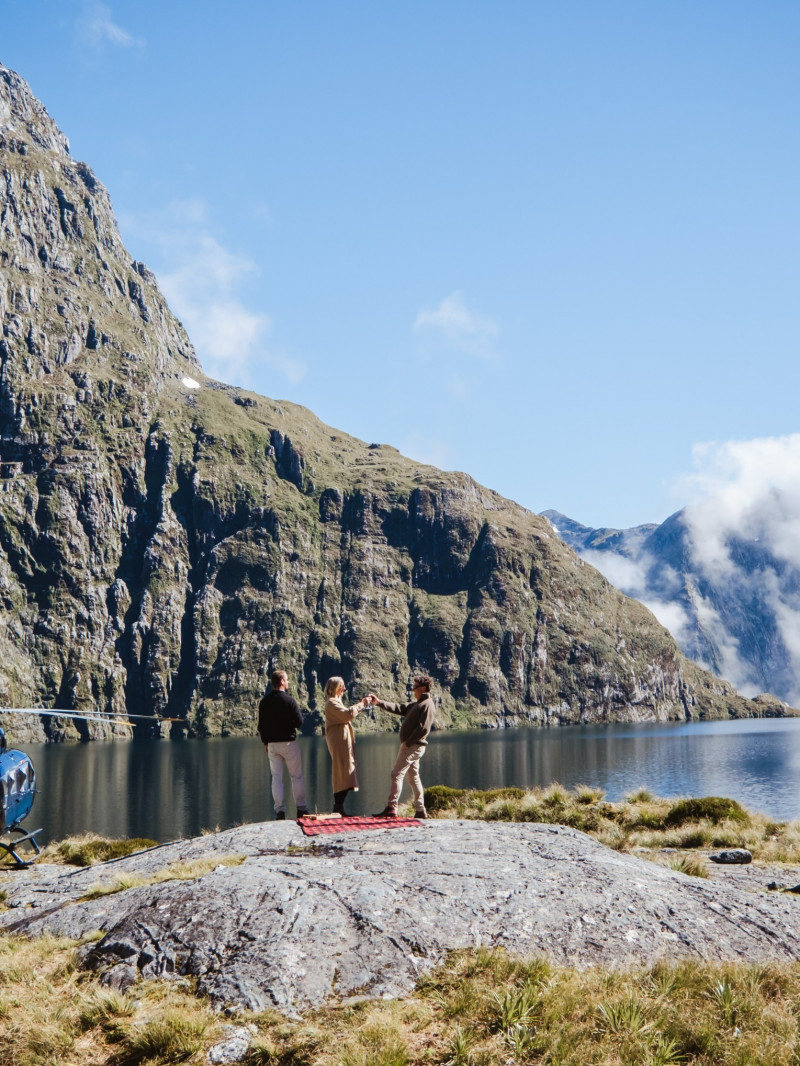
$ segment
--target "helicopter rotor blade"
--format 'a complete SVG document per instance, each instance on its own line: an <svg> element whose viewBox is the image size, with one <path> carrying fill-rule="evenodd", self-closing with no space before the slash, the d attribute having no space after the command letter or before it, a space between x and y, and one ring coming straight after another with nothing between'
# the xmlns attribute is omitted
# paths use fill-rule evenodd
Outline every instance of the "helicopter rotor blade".
<svg viewBox="0 0 800 1066"><path fill-rule="evenodd" d="M185 723L185 719L132 714L124 714L116 712L96 712L89 714L75 711L32 708L6 708L0 707L0 715L9 714L19 714L69 718L110 723L134 724L128 720L135 719L151 722L181 722Z"/></svg>

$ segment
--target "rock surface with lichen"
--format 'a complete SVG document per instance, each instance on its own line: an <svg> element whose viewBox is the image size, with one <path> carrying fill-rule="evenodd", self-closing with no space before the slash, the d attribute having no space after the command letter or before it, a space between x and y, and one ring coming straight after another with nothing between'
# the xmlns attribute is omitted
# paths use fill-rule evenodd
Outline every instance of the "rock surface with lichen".
<svg viewBox="0 0 800 1066"><path fill-rule="evenodd" d="M265 823L172 843L86 870L39 867L8 874L2 884L6 897L0 925L4 932L82 938L99 930L103 936L82 948L82 965L98 973L105 982L124 989L140 976L170 980L189 977L221 1007L271 1008L290 1013L356 996L391 997L406 995L420 977L457 947L500 946L521 957L544 954L561 964L623 966L686 958L756 962L796 959L800 953L800 911L791 896L764 893L755 885L704 880L613 850L574 829L542 824L430 821L413 828L382 829L308 839L294 823Z"/></svg>

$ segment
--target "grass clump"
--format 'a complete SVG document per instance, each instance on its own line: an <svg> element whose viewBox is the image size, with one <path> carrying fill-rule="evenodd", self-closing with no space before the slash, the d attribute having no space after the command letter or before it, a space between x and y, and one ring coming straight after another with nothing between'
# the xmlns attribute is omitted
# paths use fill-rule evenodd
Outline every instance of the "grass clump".
<svg viewBox="0 0 800 1066"><path fill-rule="evenodd" d="M187 1062L194 1059L205 1047L204 1035L212 1022L207 1012L194 1009L192 1003L166 1009L156 1017L140 1025L123 1028L118 1034L122 1046L111 1056L110 1066L136 1066L143 1063L171 1064Z"/></svg>
<svg viewBox="0 0 800 1066"><path fill-rule="evenodd" d="M708 870L705 861L701 858L695 855L678 855L671 858L668 864L672 869L690 876L708 878Z"/></svg>
<svg viewBox="0 0 800 1066"><path fill-rule="evenodd" d="M728 821L743 825L750 824L750 816L737 801L724 797L711 796L700 798L690 798L682 800L672 806L664 819L664 825L669 828L702 821L707 821L715 825Z"/></svg>
<svg viewBox="0 0 800 1066"><path fill-rule="evenodd" d="M59 842L47 845L43 852L45 859L50 862L60 861L68 865L85 867L123 857L156 846L157 842L146 838L114 839L105 838L95 834L86 834L81 836L71 837Z"/></svg>
<svg viewBox="0 0 800 1066"><path fill-rule="evenodd" d="M628 851L635 849L647 859L647 851L656 852L664 848L688 850L741 847L749 849L755 859L767 862L800 863L800 821L778 823L763 815L749 812L733 799L715 796L674 800L657 797L643 788L630 793L618 802L605 801L603 791L579 784L573 791L554 783L544 789L467 790L434 786L425 792L427 810L432 817L559 824L582 830L615 850ZM668 863L675 869L693 876L707 876L707 871L701 860L685 858Z"/></svg>

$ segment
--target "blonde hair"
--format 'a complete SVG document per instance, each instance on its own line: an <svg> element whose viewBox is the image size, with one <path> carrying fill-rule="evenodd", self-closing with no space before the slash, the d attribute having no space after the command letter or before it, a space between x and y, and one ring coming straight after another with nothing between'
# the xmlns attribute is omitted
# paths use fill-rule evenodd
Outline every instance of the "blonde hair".
<svg viewBox="0 0 800 1066"><path fill-rule="evenodd" d="M328 698L334 698L339 695L339 690L345 688L344 679L338 676L334 676L327 681L324 688L324 695Z"/></svg>

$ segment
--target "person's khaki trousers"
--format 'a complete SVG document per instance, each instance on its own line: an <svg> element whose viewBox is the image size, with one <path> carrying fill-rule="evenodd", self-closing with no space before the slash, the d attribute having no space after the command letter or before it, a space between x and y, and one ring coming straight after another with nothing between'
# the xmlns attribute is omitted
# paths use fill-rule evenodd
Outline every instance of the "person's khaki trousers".
<svg viewBox="0 0 800 1066"><path fill-rule="evenodd" d="M413 795L413 799L416 813L425 811L424 794L418 767L419 761L425 752L426 744L420 744L408 745L401 743L396 761L391 772L391 785L387 807L393 809L397 808L405 776L408 775Z"/></svg>

